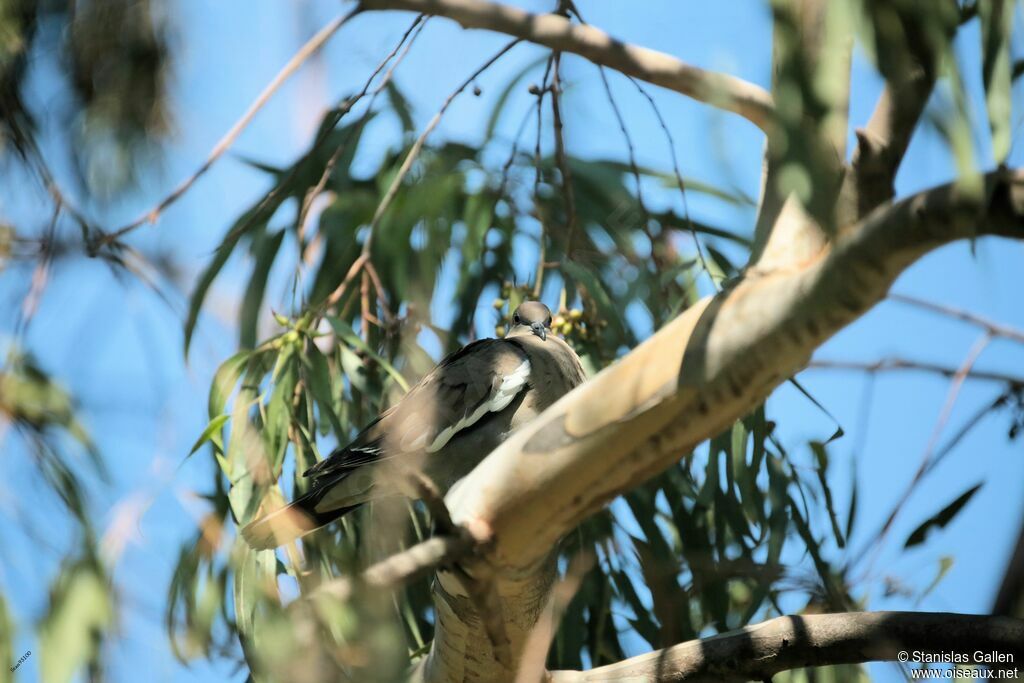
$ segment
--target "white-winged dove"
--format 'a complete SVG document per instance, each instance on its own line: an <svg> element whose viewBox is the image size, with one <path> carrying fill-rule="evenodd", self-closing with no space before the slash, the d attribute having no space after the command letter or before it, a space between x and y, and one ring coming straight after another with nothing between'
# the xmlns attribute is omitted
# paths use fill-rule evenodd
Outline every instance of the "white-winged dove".
<svg viewBox="0 0 1024 683"><path fill-rule="evenodd" d="M372 499L410 493L404 468L417 468L444 491L462 478L515 429L532 419L585 379L578 355L561 339L549 333L552 312L542 303L530 301L519 305L513 316L513 324L505 338L476 340L444 359L399 401L364 428L354 440L305 472L312 480L311 490L285 507L253 521L241 530L251 547L263 549L276 547L325 525Z"/></svg>

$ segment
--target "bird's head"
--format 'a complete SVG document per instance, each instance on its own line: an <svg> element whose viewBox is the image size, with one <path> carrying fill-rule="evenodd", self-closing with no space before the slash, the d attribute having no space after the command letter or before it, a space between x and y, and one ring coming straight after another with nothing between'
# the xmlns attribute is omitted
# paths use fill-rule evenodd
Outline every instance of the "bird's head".
<svg viewBox="0 0 1024 683"><path fill-rule="evenodd" d="M513 313L512 326L507 336L517 336L529 334L535 334L545 341L551 325L552 317L551 311L545 304L535 301L526 301L519 305Z"/></svg>

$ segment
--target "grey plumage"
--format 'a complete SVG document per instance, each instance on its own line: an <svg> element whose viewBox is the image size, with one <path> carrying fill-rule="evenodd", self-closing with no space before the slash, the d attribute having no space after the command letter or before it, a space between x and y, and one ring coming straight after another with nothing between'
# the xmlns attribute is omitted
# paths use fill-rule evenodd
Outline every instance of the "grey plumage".
<svg viewBox="0 0 1024 683"><path fill-rule="evenodd" d="M409 495L407 469L417 469L446 491L517 428L532 419L585 379L578 356L562 339L550 334L551 312L540 302L525 302L516 309L510 331L503 339L484 339L472 343L445 358L393 406L364 428L349 445L339 449L304 473L312 479L312 490L287 506L252 522L241 530L245 538L253 548L274 548L331 522L369 500L394 495Z"/></svg>

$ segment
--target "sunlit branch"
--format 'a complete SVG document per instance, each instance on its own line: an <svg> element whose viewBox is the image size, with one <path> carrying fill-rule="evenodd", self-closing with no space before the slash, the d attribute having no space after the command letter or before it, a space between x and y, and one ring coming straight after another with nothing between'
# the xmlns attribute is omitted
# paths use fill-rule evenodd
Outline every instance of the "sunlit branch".
<svg viewBox="0 0 1024 683"><path fill-rule="evenodd" d="M507 34L559 51L577 54L593 62L666 88L711 105L740 115L766 132L771 126L774 108L771 96L761 87L730 75L706 70L683 62L665 53L615 40L606 33L591 26L575 24L563 16L555 14L534 15L511 6L479 0L364 0L361 6L368 10L406 10L451 18L466 28L485 29Z"/></svg>

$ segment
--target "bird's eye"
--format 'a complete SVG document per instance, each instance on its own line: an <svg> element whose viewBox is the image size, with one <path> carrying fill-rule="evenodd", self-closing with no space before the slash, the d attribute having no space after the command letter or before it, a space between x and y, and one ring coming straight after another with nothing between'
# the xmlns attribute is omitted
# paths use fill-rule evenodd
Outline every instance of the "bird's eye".
<svg viewBox="0 0 1024 683"><path fill-rule="evenodd" d="M517 325L521 323L521 319L518 313L513 316L513 323Z"/></svg>

